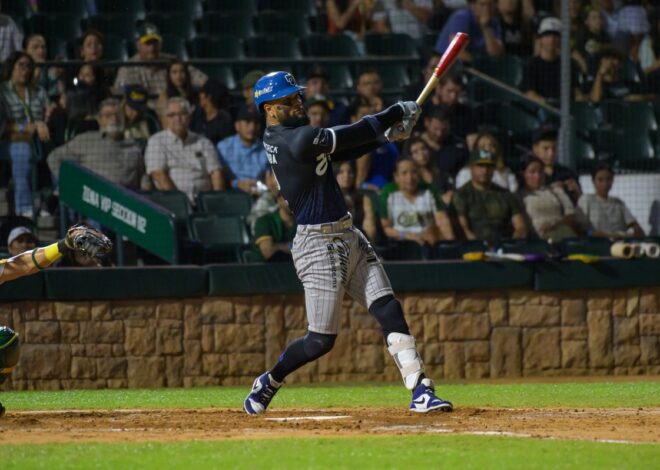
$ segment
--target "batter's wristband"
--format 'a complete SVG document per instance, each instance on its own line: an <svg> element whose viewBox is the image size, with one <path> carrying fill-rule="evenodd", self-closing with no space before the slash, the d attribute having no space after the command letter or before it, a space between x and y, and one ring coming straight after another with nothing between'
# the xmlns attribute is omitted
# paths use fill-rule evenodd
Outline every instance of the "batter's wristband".
<svg viewBox="0 0 660 470"><path fill-rule="evenodd" d="M40 266L35 256L38 249L39 248L36 248L32 250L31 255L34 266L38 269L41 270L45 269L45 267Z"/></svg>
<svg viewBox="0 0 660 470"><path fill-rule="evenodd" d="M60 249L59 242L58 243L54 243L43 248L46 259L49 263L56 261L63 255Z"/></svg>

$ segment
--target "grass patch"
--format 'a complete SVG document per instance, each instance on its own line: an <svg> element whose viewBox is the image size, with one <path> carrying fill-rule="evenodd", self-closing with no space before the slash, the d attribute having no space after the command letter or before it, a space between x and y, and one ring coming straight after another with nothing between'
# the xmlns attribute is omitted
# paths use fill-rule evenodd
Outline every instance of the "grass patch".
<svg viewBox="0 0 660 470"><path fill-rule="evenodd" d="M554 441L496 437L423 435L419 436L383 436L352 438L318 438L221 441L201 441L180 443L88 444L0 446L3 452L2 469L60 468L75 469L135 468L146 469L191 468L329 468L353 468L368 469L429 467L433 468L490 469L505 468L509 469L564 468L569 469L602 468L652 468L656 465L660 446L611 444L576 441Z"/></svg>
<svg viewBox="0 0 660 470"><path fill-rule="evenodd" d="M456 406L525 407L579 407L602 408L629 407L660 407L660 382L638 381L634 382L562 383L492 384L442 385L438 387L438 395L453 401ZM102 409L171 408L240 408L250 387L219 387L214 388L135 390L26 391L1 393L0 399L6 407L12 410ZM408 406L409 394L401 385L370 385L304 386L286 386L274 399L271 407L318 407L322 408L364 406Z"/></svg>

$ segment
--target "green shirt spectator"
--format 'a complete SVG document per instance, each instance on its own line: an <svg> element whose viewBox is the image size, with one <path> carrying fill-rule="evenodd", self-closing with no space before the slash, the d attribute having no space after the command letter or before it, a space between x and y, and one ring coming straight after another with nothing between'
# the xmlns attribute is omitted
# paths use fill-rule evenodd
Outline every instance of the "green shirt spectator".
<svg viewBox="0 0 660 470"><path fill-rule="evenodd" d="M527 234L527 229L519 202L511 192L491 182L495 166L495 154L484 149L472 151L470 162L471 180L455 192L452 203L459 218L459 222L467 239L475 239L484 240L492 244L502 239L511 238L525 238Z"/></svg>
<svg viewBox="0 0 660 470"><path fill-rule="evenodd" d="M255 224L254 231L255 246L253 252L253 260L273 262L291 261L291 256L290 243L294 238L297 227L293 216L289 210L286 202L281 195L278 198L279 210L273 212L262 216L258 218Z"/></svg>

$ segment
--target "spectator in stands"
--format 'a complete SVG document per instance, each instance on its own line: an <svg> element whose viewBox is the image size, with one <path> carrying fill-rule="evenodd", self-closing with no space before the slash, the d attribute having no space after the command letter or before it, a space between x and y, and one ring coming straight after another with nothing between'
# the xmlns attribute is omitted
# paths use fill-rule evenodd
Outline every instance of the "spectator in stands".
<svg viewBox="0 0 660 470"><path fill-rule="evenodd" d="M37 247L38 240L34 233L27 227L23 226L19 226L12 229L9 234L7 240L8 254L12 257L33 249Z"/></svg>
<svg viewBox="0 0 660 470"><path fill-rule="evenodd" d="M605 22L605 30L608 36L612 40L615 38L617 30L617 7L614 0L591 0L591 7L601 11Z"/></svg>
<svg viewBox="0 0 660 470"><path fill-rule="evenodd" d="M435 52L442 55L447 48L454 35L458 32L464 32L470 34L470 42L461 57L465 60L470 61L477 55L501 56L505 51L502 41L502 28L499 20L495 14L495 7L494 0L468 0L469 7L454 11L445 24L438 36L435 47Z"/></svg>
<svg viewBox="0 0 660 470"><path fill-rule="evenodd" d="M148 107L148 95L146 89L140 85L131 85L126 87L122 107L124 122L124 138L133 140L139 145L141 149L145 148L148 140L151 136L160 130L157 120L151 113Z"/></svg>
<svg viewBox="0 0 660 470"><path fill-rule="evenodd" d="M252 110L257 110L254 104L253 89L255 84L266 72L259 70L251 70L242 78L241 83L242 94L245 101L245 105Z"/></svg>
<svg viewBox="0 0 660 470"><path fill-rule="evenodd" d="M350 161L344 161L335 166L336 179L344 197L347 207L353 218L354 225L364 232L368 239L375 240L378 235L378 230L376 212L371 199L357 189L356 184L356 175L354 162Z"/></svg>
<svg viewBox="0 0 660 470"><path fill-rule="evenodd" d="M421 135L422 138L432 150L432 161L437 165L441 172L446 174L451 178L452 186L457 173L467 162L469 153L465 141L452 134L450 121L450 113L446 106L440 105L432 109L429 114L424 115L424 131Z"/></svg>
<svg viewBox="0 0 660 470"><path fill-rule="evenodd" d="M601 48L599 56L598 69L593 80L589 94L590 100L594 103L599 103L603 100L621 100L634 101L642 99L639 87L635 87L634 83L629 83L623 80L620 75L621 65L624 59L624 55L617 49L611 46L606 46Z"/></svg>
<svg viewBox="0 0 660 470"><path fill-rule="evenodd" d="M472 148L477 135L477 118L470 107L464 104L459 101L463 90L462 78L459 74L451 73L447 73L440 79L439 83L430 99L425 104L425 109L428 114L432 108L436 106L444 105L449 116L452 133L459 138L466 140L468 148Z"/></svg>
<svg viewBox="0 0 660 470"><path fill-rule="evenodd" d="M441 240L454 240L454 233L444 204L437 194L429 189L420 187L420 179L416 164L411 160L405 158L398 160L394 177L396 185L393 191L383 192L381 196L381 223L387 237L394 240L402 241L406 240L415 242L423 246L432 246Z"/></svg>
<svg viewBox="0 0 660 470"><path fill-rule="evenodd" d="M652 23L651 33L645 37L640 46L639 59L639 64L642 68L647 82L648 91L660 96L660 10L658 10Z"/></svg>
<svg viewBox="0 0 660 470"><path fill-rule="evenodd" d="M251 228L252 233L254 233L256 220L263 215L276 211L279 207L277 201L277 197L279 193L279 188L276 179L272 170L268 169L265 173L264 178L267 190L262 193L252 205L250 213L247 217L247 221Z"/></svg>
<svg viewBox="0 0 660 470"><path fill-rule="evenodd" d="M496 154L490 151L477 148L470 154L470 168L471 180L456 190L452 201L461 227L467 240L484 240L491 244L495 244L500 240L509 238L520 239L526 238L528 231L521 207L514 194L492 182L496 164Z"/></svg>
<svg viewBox="0 0 660 470"><path fill-rule="evenodd" d="M497 0L497 11L500 21L502 34L501 38L505 54L525 57L531 55L532 49L531 26L534 15L534 9L532 0Z"/></svg>
<svg viewBox="0 0 660 470"><path fill-rule="evenodd" d="M614 180L614 173L611 167L603 162L595 167L592 173L592 179L596 193L587 195L583 193L577 205L588 219L592 229L590 235L608 237L618 237L630 235L637 237L644 237L644 232L624 202L619 198L609 196Z"/></svg>
<svg viewBox="0 0 660 470"><path fill-rule="evenodd" d="M539 102L544 103L548 100L559 101L561 77L560 70L560 39L561 23L559 19L554 17L547 17L541 21L537 32L538 38L538 55L531 58L524 68L521 88L527 96ZM570 68L573 74L573 94L575 99L581 99L582 95L577 84L577 63Z"/></svg>
<svg viewBox="0 0 660 470"><path fill-rule="evenodd" d="M382 80L377 70L373 68L365 68L360 73L357 80L356 87L357 96L353 100L349 108L352 117L355 113L357 108L361 103L366 102L371 106L373 114L384 110L384 101L381 95L383 87Z"/></svg>
<svg viewBox="0 0 660 470"><path fill-rule="evenodd" d="M319 66L314 66L309 72L306 78L304 94L306 99L319 95L325 96L330 106L329 127L337 125L350 123L350 113L347 107L341 101L335 100L328 94L330 87L328 77L324 69Z"/></svg>
<svg viewBox="0 0 660 470"><path fill-rule="evenodd" d="M76 136L89 131L95 131L99 129L97 116L99 108L95 102L95 97L91 88L83 82L80 82L70 88L66 94L66 111L65 116L66 120L64 138L64 142L68 142Z"/></svg>
<svg viewBox="0 0 660 470"><path fill-rule="evenodd" d="M328 20L328 34L334 34L343 33L352 37L358 46L362 53L364 53L364 45L363 41L365 33L370 30L372 21L371 19L376 2L361 0L326 0L325 4Z"/></svg>
<svg viewBox="0 0 660 470"><path fill-rule="evenodd" d="M258 182L262 180L265 172L268 168L268 160L260 137L261 133L260 114L250 109L246 106L242 106L237 115L234 125L237 134L224 139L217 144L217 148L222 167L230 187L255 195L260 192Z"/></svg>
<svg viewBox="0 0 660 470"><path fill-rule="evenodd" d="M363 156L356 161L357 175L357 187L361 189L369 189L378 192L387 183L391 181L399 154L398 148L394 142L387 142L370 153ZM363 117L369 114L373 114L376 112L365 100L358 105L355 114L351 117L352 122L357 122Z"/></svg>
<svg viewBox="0 0 660 470"><path fill-rule="evenodd" d="M167 69L161 66L129 66L120 67L115 82L116 91L122 93L125 86L135 84L141 84L151 95L158 96L167 89ZM167 54L161 53L162 38L157 27L150 23L144 23L139 29L136 44L137 54L130 58L128 62L144 62L160 60L172 60L177 57ZM188 66L193 87L200 87L207 79L207 75L192 66ZM150 105L155 106L155 102Z"/></svg>
<svg viewBox="0 0 660 470"><path fill-rule="evenodd" d="M291 244L296 233L297 228L294 217L288 207L288 203L280 193L277 197L278 210L262 216L256 221L254 231L255 247L256 245L255 257L264 261L271 262L286 262L292 260L291 253Z"/></svg>
<svg viewBox="0 0 660 470"><path fill-rule="evenodd" d="M184 192L192 203L195 204L195 197L198 192L212 189L217 191L225 189L221 168L216 152L212 144L208 139L189 130L189 126L191 110L188 102L180 97L169 98L166 108L167 125L166 129L153 135L148 142L145 154L146 170L154 182L157 189L162 191L177 190Z"/></svg>
<svg viewBox="0 0 660 470"><path fill-rule="evenodd" d="M581 189L578 182L578 176L573 170L561 164L557 163L557 138L558 134L556 128L547 125L539 128L534 134L532 150L533 155L542 161L544 165L545 179L546 184L559 187L565 191L571 198L576 203L581 194Z"/></svg>
<svg viewBox="0 0 660 470"><path fill-rule="evenodd" d="M515 174L505 165L503 153L501 146L494 135L486 133L477 135L475 149L484 150L495 155L495 165L492 179L492 183L497 185L512 192L516 192L518 185ZM456 178L456 187L461 187L471 179L471 171L470 167L464 167L458 174Z"/></svg>
<svg viewBox="0 0 660 470"><path fill-rule="evenodd" d="M19 28L11 17L4 14L0 14L0 62L6 61L13 53L21 50L22 48L23 36Z"/></svg>
<svg viewBox="0 0 660 470"><path fill-rule="evenodd" d="M572 55L573 59L579 64L583 73L594 73L593 65L596 61L602 47L610 43L610 39L605 31L605 26L603 14L599 9L589 8L586 12L584 20L584 24L585 28L580 29L577 34L576 45Z"/></svg>
<svg viewBox="0 0 660 470"><path fill-rule="evenodd" d="M316 95L309 98L305 101L305 106L309 120L309 124L313 127L328 127L329 123L331 108L331 103L324 95Z"/></svg>
<svg viewBox="0 0 660 470"><path fill-rule="evenodd" d="M47 48L46 39L40 34L33 34L26 37L23 42L23 49L27 54L31 56L35 64L34 77L34 83L43 87L49 96L53 96L60 95L64 90L64 84L61 79L63 75L62 70L58 68L52 68L47 69L46 77L42 77L42 72L46 70L39 65L45 63L47 59ZM59 55L55 60L64 60L65 56Z"/></svg>
<svg viewBox="0 0 660 470"><path fill-rule="evenodd" d="M78 70L76 78L74 81L74 85L79 82L85 83L90 89L90 90L95 108L97 108L100 103L111 95L110 89L105 85L103 78L103 69L99 67L95 67L91 64L83 64Z"/></svg>
<svg viewBox="0 0 660 470"><path fill-rule="evenodd" d="M45 115L48 104L48 99L45 90L33 83L34 61L28 54L20 51L11 54L6 63L7 76L6 81L0 84L0 102L6 121L4 128L3 144L2 148L4 159L8 155L12 163L12 175L14 183L14 200L16 214L32 218L33 202L31 184L31 162L33 155L33 137L42 142L50 142L50 133L45 121Z"/></svg>
<svg viewBox="0 0 660 470"><path fill-rule="evenodd" d="M80 58L85 62L96 62L103 59L104 49L104 35L99 31L93 29L89 29L83 33L80 44ZM104 67L100 76L103 86L108 89L112 87L115 79L116 70L112 67Z"/></svg>
<svg viewBox="0 0 660 470"><path fill-rule="evenodd" d="M424 87L432 75L438 63L441 56L435 52L432 52L427 61L425 66L421 70L418 79L405 88L405 99L410 100L414 100L418 97L420 92ZM419 120L417 124L420 124Z"/></svg>
<svg viewBox="0 0 660 470"><path fill-rule="evenodd" d="M191 124L191 130L196 133L204 135L215 145L223 139L233 134L234 128L231 115L228 111L229 93L226 86L221 82L215 79L211 78L201 88L198 95L199 105L193 113Z"/></svg>
<svg viewBox="0 0 660 470"><path fill-rule="evenodd" d="M165 123L164 109L168 99L177 96L187 99L194 111L197 104L197 91L193 89L190 72L181 59L174 59L167 68L166 83L166 88L161 93L159 97L157 109L161 123L164 127Z"/></svg>
<svg viewBox="0 0 660 470"><path fill-rule="evenodd" d="M649 33L650 29L650 25L646 9L642 4L642 0L623 0L623 4L617 13L617 25L616 34L614 38L614 43L623 50L628 51L631 57L637 57L640 44L643 37Z"/></svg>
<svg viewBox="0 0 660 470"><path fill-rule="evenodd" d="M544 162L534 156L530 156L523 163L521 173L522 178L519 193L525 208L526 213L537 235L541 238L555 242L560 241L565 238L585 235L585 231L578 222L573 204L563 189L559 186L547 186L545 182Z"/></svg>
<svg viewBox="0 0 660 470"><path fill-rule="evenodd" d="M67 160L74 161L117 184L134 189L140 189L140 181L143 171L143 162L141 148L133 141L124 141L124 130L122 125L121 106L119 101L110 97L101 103L97 117L99 130L85 132L78 135L64 145L51 152L48 158L48 163L55 181L59 178L60 167L63 161Z"/></svg>
<svg viewBox="0 0 660 470"><path fill-rule="evenodd" d="M442 199L446 206L450 205L453 194L453 187L451 178L446 173L442 173L435 163L431 159L431 150L427 143L420 137L413 137L405 142L402 153L402 157L410 159L416 163L420 178L420 185L425 184L433 188L433 190L442 195Z"/></svg>
<svg viewBox="0 0 660 470"><path fill-rule="evenodd" d="M416 40L421 42L424 34L427 30L426 25L433 15L433 0L377 0L373 10L373 25L372 30L376 32L385 32L402 33L407 34Z"/></svg>

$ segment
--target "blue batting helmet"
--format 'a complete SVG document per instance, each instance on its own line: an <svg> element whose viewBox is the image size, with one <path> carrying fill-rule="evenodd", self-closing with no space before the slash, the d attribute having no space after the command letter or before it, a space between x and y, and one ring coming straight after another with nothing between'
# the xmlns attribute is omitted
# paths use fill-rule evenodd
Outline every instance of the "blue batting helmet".
<svg viewBox="0 0 660 470"><path fill-rule="evenodd" d="M260 111L263 111L262 105L267 102L279 99L304 90L305 87L299 86L292 74L282 71L275 71L267 74L261 77L255 84L253 90L255 104Z"/></svg>

